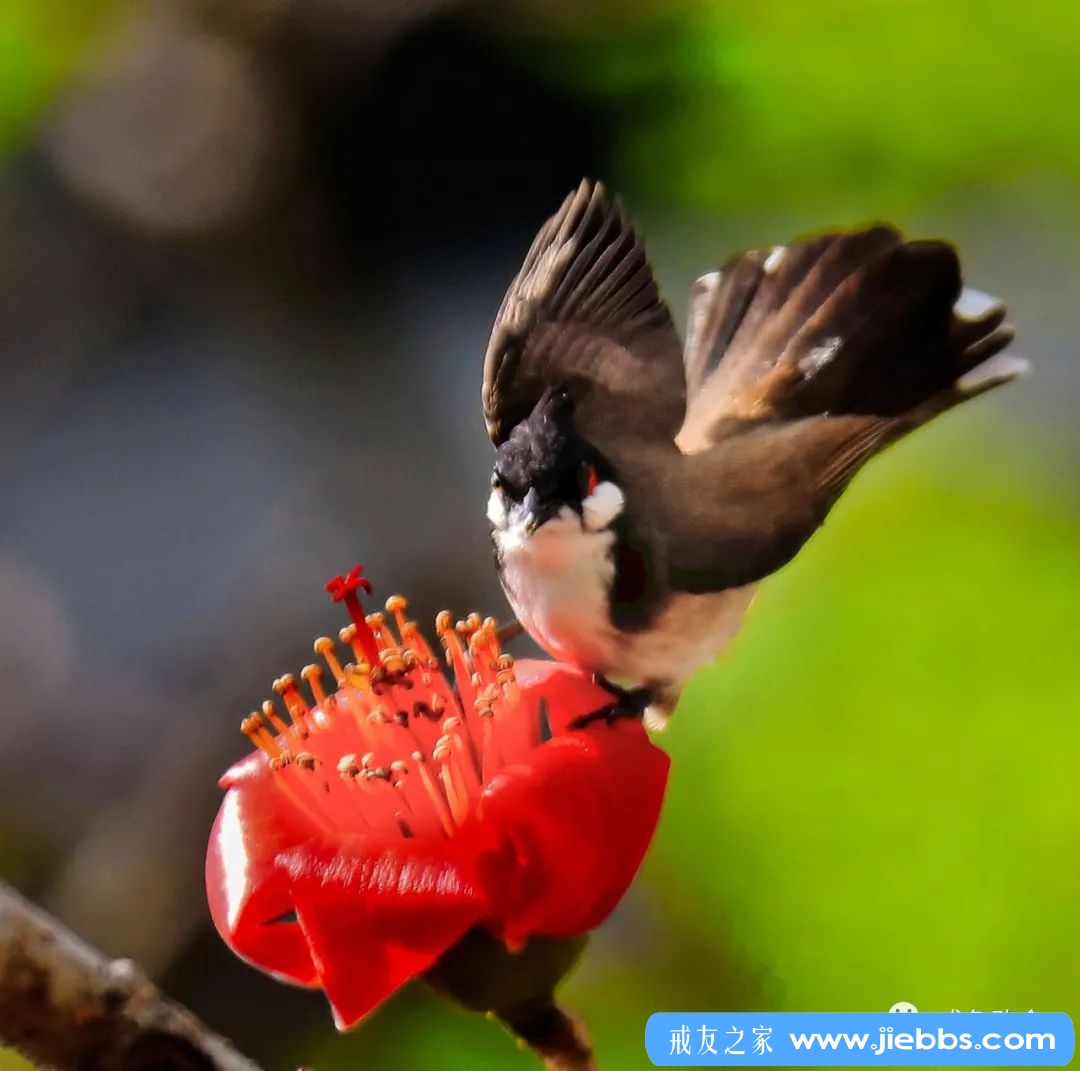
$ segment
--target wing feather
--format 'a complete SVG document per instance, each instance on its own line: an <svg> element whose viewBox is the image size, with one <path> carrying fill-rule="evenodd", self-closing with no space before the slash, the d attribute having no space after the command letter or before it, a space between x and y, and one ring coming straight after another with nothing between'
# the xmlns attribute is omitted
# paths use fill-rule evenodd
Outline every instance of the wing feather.
<svg viewBox="0 0 1080 1071"><path fill-rule="evenodd" d="M614 425L632 427L639 436L672 439L685 414L685 381L680 342L668 309L660 296L642 244L617 201L609 201L601 184L584 181L540 230L500 308L485 357L482 401L489 434L498 446L529 413L548 387L566 387L575 401L575 419L583 436L602 435Z"/></svg>
<svg viewBox="0 0 1080 1071"><path fill-rule="evenodd" d="M667 465L665 474L655 473L651 485L659 490L665 523L660 534L664 544L657 560L665 563L671 589L699 593L737 587L763 579L787 563L821 524L856 472L868 458L915 426L914 420L854 416L832 417L820 416L777 425L761 425L729 438L709 450L683 457L680 465Z"/></svg>
<svg viewBox="0 0 1080 1071"><path fill-rule="evenodd" d="M943 241L906 241L893 227L878 225L856 231L821 235L791 245L742 253L694 285L686 354L689 391L686 419L675 441L682 454L644 454L624 469L666 521L651 537L662 542L656 556L675 590L712 591L757 581L785 564L814 532L859 469L886 446L955 405L1013 379L1024 371L1025 363L998 355L1013 337L1000 301L963 288L957 250Z"/></svg>

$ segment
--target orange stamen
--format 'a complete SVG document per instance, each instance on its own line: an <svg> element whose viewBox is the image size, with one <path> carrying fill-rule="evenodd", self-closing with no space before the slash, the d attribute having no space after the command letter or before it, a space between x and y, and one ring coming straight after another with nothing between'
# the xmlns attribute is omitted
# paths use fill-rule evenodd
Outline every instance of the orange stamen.
<svg viewBox="0 0 1080 1071"><path fill-rule="evenodd" d="M515 705L518 701L520 694L514 666L514 657L508 654L502 654L498 657L496 680L501 689L506 703L511 706Z"/></svg>
<svg viewBox="0 0 1080 1071"><path fill-rule="evenodd" d="M482 788L481 775L478 758L472 745L472 741L466 735L468 731L466 721L455 714L445 719L442 725L443 732L452 743L460 759L460 769L464 776L466 796L476 796Z"/></svg>
<svg viewBox="0 0 1080 1071"><path fill-rule="evenodd" d="M315 704L322 705L326 699L326 693L322 683L322 671L320 667L314 664L307 664L301 671L301 677L309 687Z"/></svg>
<svg viewBox="0 0 1080 1071"><path fill-rule="evenodd" d="M357 757L355 753L349 753L341 757L337 764L337 769L339 774L344 779L355 779L359 774L360 768L357 762Z"/></svg>
<svg viewBox="0 0 1080 1071"><path fill-rule="evenodd" d="M437 787L427 767L427 759L421 751L415 751L411 756L417 767L424 788L435 810L443 830L447 837L453 837L455 830L454 823L447 805L447 801L441 789Z"/></svg>
<svg viewBox="0 0 1080 1071"><path fill-rule="evenodd" d="M397 625L399 635L403 643L412 623L406 620L405 614L408 608L408 601L399 594L393 594L386 600L385 607L386 613L392 615Z"/></svg>
<svg viewBox="0 0 1080 1071"><path fill-rule="evenodd" d="M366 676L369 669L367 658L367 653L363 645L359 642L356 624L351 624L342 628L338 633L339 642L350 647L353 653L356 664Z"/></svg>
<svg viewBox="0 0 1080 1071"><path fill-rule="evenodd" d="M469 645L470 658L476 675L479 679L481 687L485 687L495 682L495 661L486 627L481 627L472 635Z"/></svg>
<svg viewBox="0 0 1080 1071"><path fill-rule="evenodd" d="M405 653L401 648L396 647L383 651L381 656L383 666L388 673L392 675L399 676L405 672L407 668L407 663L405 657Z"/></svg>
<svg viewBox="0 0 1080 1071"><path fill-rule="evenodd" d="M437 616L436 627L446 652L446 658L458 680L469 680L469 672L464 649L460 638L451 623L452 619L448 612L444 611Z"/></svg>
<svg viewBox="0 0 1080 1071"><path fill-rule="evenodd" d="M398 791L405 810L410 815L415 814L407 791L408 785L407 776L409 767L402 761L396 760L390 764L391 778L391 785Z"/></svg>
<svg viewBox="0 0 1080 1071"><path fill-rule="evenodd" d="M253 712L243 720L240 727L241 731L255 747L267 753L272 759L281 755L281 749L274 738L268 731L257 712Z"/></svg>
<svg viewBox="0 0 1080 1071"><path fill-rule="evenodd" d="M324 636L316 639L313 645L314 651L323 657L332 675L339 686L346 680L343 668L336 655L333 640L328 637Z"/></svg>
<svg viewBox="0 0 1080 1071"><path fill-rule="evenodd" d="M418 662L423 669L427 671L422 678L426 685L429 681L431 671L439 670L439 662L427 641L415 623L407 620L404 624L402 639L404 645L415 653Z"/></svg>
<svg viewBox="0 0 1080 1071"><path fill-rule="evenodd" d="M440 765L440 777L455 825L460 828L467 816L467 800L463 798L460 789L459 780L455 775L454 755L448 738L441 736L433 751L433 757Z"/></svg>
<svg viewBox="0 0 1080 1071"><path fill-rule="evenodd" d="M358 666L355 662L350 662L343 667L345 681L359 692L370 692L373 676L371 671L366 662L361 662Z"/></svg>
<svg viewBox="0 0 1080 1071"><path fill-rule="evenodd" d="M481 788L479 777L474 768L472 757L466 749L459 733L453 732L448 734L451 751L451 765L456 787L463 805L464 813L462 820L466 817L470 808L470 800L478 798Z"/></svg>
<svg viewBox="0 0 1080 1071"><path fill-rule="evenodd" d="M309 728L306 718L311 710L300 693L295 680L292 674L286 674L273 682L273 690L282 697L293 725L302 738L307 736Z"/></svg>
<svg viewBox="0 0 1080 1071"><path fill-rule="evenodd" d="M289 728L279 716L276 709L270 700L266 700L262 703L261 710L263 716L270 724L278 735L289 739L293 739L294 735Z"/></svg>
<svg viewBox="0 0 1080 1071"><path fill-rule="evenodd" d="M495 770L502 764L496 743L494 719L495 712L494 703L498 696L496 689L491 687L480 692L475 701L475 705L482 722L482 739L481 766L483 783L487 784L494 775Z"/></svg>
<svg viewBox="0 0 1080 1071"><path fill-rule="evenodd" d="M366 622L374 637L380 653L394 647L395 643L393 636L387 631L385 616L377 611L366 616Z"/></svg>

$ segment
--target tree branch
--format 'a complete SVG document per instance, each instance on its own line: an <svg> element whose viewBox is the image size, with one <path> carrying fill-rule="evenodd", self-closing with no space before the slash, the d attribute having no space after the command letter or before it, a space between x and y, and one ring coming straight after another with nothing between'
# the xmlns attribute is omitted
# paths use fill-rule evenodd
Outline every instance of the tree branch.
<svg viewBox="0 0 1080 1071"><path fill-rule="evenodd" d="M239 1054L228 1042L208 1030L192 1013L163 996L131 960L110 960L61 926L58 922L0 882L0 1043L15 1047L33 1061L65 1071L237 1071L259 1071L257 1066Z"/></svg>

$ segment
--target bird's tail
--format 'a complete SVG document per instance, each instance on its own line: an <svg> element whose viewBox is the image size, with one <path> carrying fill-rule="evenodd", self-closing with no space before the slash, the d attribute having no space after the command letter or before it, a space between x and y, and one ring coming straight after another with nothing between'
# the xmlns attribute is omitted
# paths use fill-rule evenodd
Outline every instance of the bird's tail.
<svg viewBox="0 0 1080 1071"><path fill-rule="evenodd" d="M821 235L784 247L751 251L734 257L719 271L704 276L693 286L686 354L688 412L678 442L688 453L707 448L738 424L791 420L820 415L861 414L892 418L909 430L947 408L1012 379L1027 369L1024 360L998 355L1014 336L1003 305L991 296L963 287L956 249L941 241L905 241L895 229L879 225L856 231Z"/></svg>

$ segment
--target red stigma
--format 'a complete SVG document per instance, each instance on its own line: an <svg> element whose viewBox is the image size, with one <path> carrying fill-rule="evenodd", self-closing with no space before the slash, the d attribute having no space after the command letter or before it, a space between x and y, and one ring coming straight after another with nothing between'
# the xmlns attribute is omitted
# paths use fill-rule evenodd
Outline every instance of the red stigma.
<svg viewBox="0 0 1080 1071"><path fill-rule="evenodd" d="M357 564L346 576L338 575L326 583L325 588L335 603L343 602L356 629L356 638L361 645L373 670L381 666L379 647L369 625L357 592L361 589L367 594L372 594L373 588L370 582L363 575L363 564Z"/></svg>

